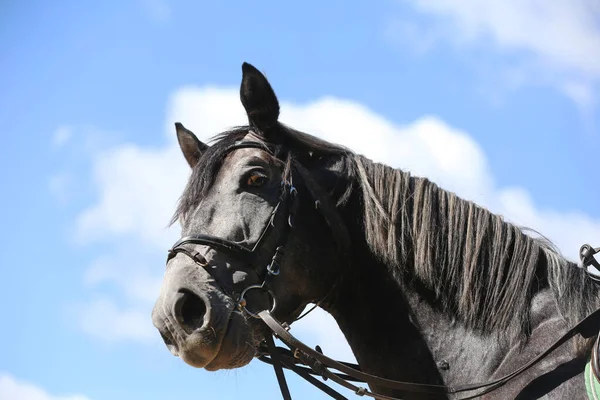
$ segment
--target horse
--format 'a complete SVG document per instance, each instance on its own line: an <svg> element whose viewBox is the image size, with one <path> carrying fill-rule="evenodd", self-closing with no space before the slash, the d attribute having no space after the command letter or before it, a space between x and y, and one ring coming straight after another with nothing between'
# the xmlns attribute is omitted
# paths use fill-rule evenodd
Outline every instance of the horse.
<svg viewBox="0 0 600 400"><path fill-rule="evenodd" d="M182 238L170 249L160 293L152 312L152 320L170 352L189 365L211 371L244 367L260 354L272 332L259 316L268 314L287 330L309 304L315 304L333 316L348 342L362 372L383 379L368 381L371 394L408 399L464 398L456 391L412 391L384 385L381 380L396 380L436 388L495 380L520 368L539 355L554 341L600 307L599 289L579 266L563 257L550 241L506 221L503 217L442 188L426 178L373 161L349 149L295 129L279 121L279 101L267 78L253 66L243 63L240 96L249 123L216 135L207 145L179 122L175 124L178 143L191 172L170 224L180 222ZM584 377L594 340L588 336L566 340L543 359L489 391L469 393L491 399L527 398L574 399L587 398Z"/></svg>

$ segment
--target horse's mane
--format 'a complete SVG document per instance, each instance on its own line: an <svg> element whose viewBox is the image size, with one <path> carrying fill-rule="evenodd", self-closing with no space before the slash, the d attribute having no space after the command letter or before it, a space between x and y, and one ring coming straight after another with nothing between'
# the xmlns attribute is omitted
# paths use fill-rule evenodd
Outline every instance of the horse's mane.
<svg viewBox="0 0 600 400"><path fill-rule="evenodd" d="M370 161L364 157L356 155L355 160L364 200L364 226L369 246L389 267L399 280L407 275L414 277L433 294L437 304L468 327L482 332L529 333L529 308L532 296L538 290L548 286L553 290L561 315L572 325L600 307L597 288L579 267L563 258L549 240L524 234L528 229L518 227L506 221L502 217L437 186L426 178L413 177L409 173Z"/></svg>
<svg viewBox="0 0 600 400"><path fill-rule="evenodd" d="M345 148L279 124L277 145L268 144L275 152L290 151L299 162L311 162L332 159L338 172L348 176L350 182L359 188L363 207L363 223L367 242L372 252L386 264L396 279L415 281L431 293L436 304L467 327L485 333L504 331L528 333L529 328L529 307L533 294L541 288L550 287L553 291L561 314L571 325L588 315L600 306L598 290L581 269L561 256L549 240L524 234L526 230L505 221L502 217L439 187L427 179L412 176L407 172L374 162ZM250 127L240 127L218 135L195 167L172 220L183 219L194 209L214 181L229 146L242 138L250 131ZM344 193L338 204L344 203L353 191L351 185Z"/></svg>

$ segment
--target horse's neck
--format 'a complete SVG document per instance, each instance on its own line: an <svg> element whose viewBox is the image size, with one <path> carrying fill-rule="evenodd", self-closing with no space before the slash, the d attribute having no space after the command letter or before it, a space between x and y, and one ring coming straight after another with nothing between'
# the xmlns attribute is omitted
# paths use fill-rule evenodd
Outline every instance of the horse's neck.
<svg viewBox="0 0 600 400"><path fill-rule="evenodd" d="M504 375L532 358L535 352L547 347L568 329L567 323L559 313L552 290L546 287L534 294L528 311L530 318L530 328L526 336L524 332L508 329L492 333L483 333L468 327L447 312L442 310L429 300L430 298L413 289L404 288L408 306L412 313L415 324L419 326L421 332L446 384L451 385L488 381L493 377ZM523 353L523 359L506 369L506 358L515 351ZM532 344L541 348L531 348ZM548 332L552 336L545 337Z"/></svg>
<svg viewBox="0 0 600 400"><path fill-rule="evenodd" d="M354 262L365 267L355 269L352 275L344 277L344 282L328 310L335 318L362 369L366 372L390 379L421 383L455 385L488 381L495 377L504 375L524 364L568 329L566 323L560 316L551 290L547 288L534 295L530 308L532 336L527 348L522 348L522 337L498 337L494 335L485 335L475 332L436 307L429 297L414 286L400 283L390 275L386 267L374 259L358 258ZM376 392L408 399L423 398L416 394L398 393L381 388L373 387ZM572 350L565 349L569 359Z"/></svg>
<svg viewBox="0 0 600 400"><path fill-rule="evenodd" d="M333 303L327 309L334 317L349 343L357 360L364 371L372 374L391 379L425 383L443 383L427 345L418 328L411 319L411 313L398 284L388 276L385 267L372 260L355 260L354 265L359 262L370 267L357 269L351 276L346 275ZM374 388L378 393L396 396L402 395L382 388Z"/></svg>
<svg viewBox="0 0 600 400"><path fill-rule="evenodd" d="M352 239L352 267L346 271L333 302L326 307L336 320L363 370L369 373L396 380L425 383L452 385L486 381L504 372L504 367L513 368L512 364L506 362L506 356L519 349L521 338L517 337L499 341L497 336L479 334L466 327L446 312L439 309L427 291L410 279L395 279L387 267L372 252L366 242L362 227L349 224ZM534 296L530 309L532 330L543 325L556 334L566 329L565 321L559 315L551 289L545 288ZM395 393L374 387L379 393L408 398L421 398L415 395ZM533 354L523 351L523 356L532 358ZM351 204L346 212L354 216ZM346 218L347 222L356 219Z"/></svg>
<svg viewBox="0 0 600 400"><path fill-rule="evenodd" d="M339 285L335 298L326 308L333 315L348 341L361 367L367 372L396 380L453 385L485 381L519 367L547 347L555 337L547 337L550 331L552 336L561 335L568 327L559 313L554 295L547 285L532 287L535 291L519 312L528 313L532 336L524 349L520 329L497 329L507 334L499 339L497 335L478 333L472 325L468 327L459 320L460 316L436 306L435 296L418 286L419 278L396 279L369 246L365 237L365 229L356 217L362 214L362 203L359 195L353 195L341 212L352 237L352 266L348 268L343 277L343 284ZM560 351L572 357L572 350L564 349ZM382 394L403 395L379 389ZM413 262L410 251L405 262ZM407 274L415 269L405 268ZM449 284L444 280L440 284ZM416 398L403 394L407 398Z"/></svg>
<svg viewBox="0 0 600 400"><path fill-rule="evenodd" d="M356 216L361 214L362 204L358 196L353 195L349 201L341 210L341 217L345 222L351 238L351 264L342 275L332 300L323 306L335 319L346 338L362 370L368 373L389 379L413 382L442 384L443 382L425 340L412 320L410 311L402 290L394 278L390 276L388 268L372 253L364 236L364 229ZM399 393L383 388L372 387L377 393L404 398L427 398L404 393ZM320 182L326 187L335 186L332 182Z"/></svg>

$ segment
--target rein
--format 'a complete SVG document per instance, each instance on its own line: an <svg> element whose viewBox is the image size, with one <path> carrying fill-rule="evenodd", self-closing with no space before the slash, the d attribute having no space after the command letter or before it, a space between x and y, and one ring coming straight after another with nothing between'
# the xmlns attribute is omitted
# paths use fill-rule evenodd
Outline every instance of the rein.
<svg viewBox="0 0 600 400"><path fill-rule="evenodd" d="M424 384L390 380L363 372L358 365L337 361L324 355L318 345L314 350L293 336L287 323L281 323L272 315L277 305L275 296L268 286L269 280L279 275L281 262L298 207L298 193L292 182L292 171L296 170L304 179L313 183L308 172L299 164L293 163L288 179L282 179L279 200L256 243L250 248L229 240L206 234L201 234L185 237L176 242L168 252L167 262L180 253L185 254L201 267L208 268L208 262L203 255L187 246L191 244L208 246L231 254L254 266L258 263L258 253L264 240L276 225L280 213L288 213L270 261L262 272L262 283L248 286L239 293L231 293L215 278L221 289L237 304L240 311L254 318L260 319L270 330L259 350L258 359L273 366L284 400L292 400L284 373L284 368L292 371L336 400L346 400L344 396L314 377L319 376L325 381L330 380L352 391L357 395L380 400L400 400L396 398L372 392L367 388L356 385L350 382L364 383L399 391L442 395L447 394L457 394L481 390L475 394L469 394L459 400L472 399L500 388L541 361L563 344L578 334L587 339L597 334L600 329L600 309L585 317L543 352L523 366L500 378L489 382L455 386ZM315 206L319 210L332 231L341 259L345 260L350 241L349 234L329 198L318 190L318 185L305 185L313 198ZM268 294L272 301L271 309L258 312L248 310L245 295L249 290L261 290ZM600 251L586 244L579 250L583 268L593 266L600 271L600 265L593 256ZM252 141L241 141L230 147L228 151L244 148L257 148L274 155L263 143ZM593 360L592 364L594 376L600 377L600 366ZM280 339L289 349L275 346L273 337ZM322 300L295 320L300 319L316 308ZM599 345L597 340L594 346L594 356Z"/></svg>
<svg viewBox="0 0 600 400"><path fill-rule="evenodd" d="M350 382L358 382L407 392L433 394L456 394L481 390L480 392L460 398L460 400L473 399L496 390L539 363L559 347L578 334L587 339L597 335L592 351L591 368L595 378L600 382L600 367L598 363L598 355L600 348L600 309L598 309L580 321L539 355L521 367L502 377L490 382L453 386L413 383L386 379L363 372L358 365L334 360L324 355L318 345L314 350L292 335L288 324L281 323L271 315L269 311L262 311L257 314L269 328L272 334L288 346L290 350L280 347L268 346L267 351L259 356L260 361L273 365L276 370L282 366L294 372L336 400L348 400L344 396L319 380L315 379L313 375L320 376L325 381L329 379L360 396L366 396L380 400L401 400L397 398L375 393L364 387L358 386ZM600 248L592 248L588 243L580 248L581 263L584 268L592 266L600 270L600 266L594 255L600 253ZM285 393L283 387L287 388L285 377L281 378L278 373L277 378L285 400L291 400L289 393ZM340 371L334 373L330 369ZM267 340L272 342L270 335Z"/></svg>
<svg viewBox="0 0 600 400"><path fill-rule="evenodd" d="M312 349L289 333L289 327L276 320L269 311L262 311L258 314L274 335L291 349L277 348L277 354L270 350L271 360L262 355L260 360L275 365L277 357L285 368L289 369L306 379L304 374L319 375L325 380L329 379L361 396L368 396L375 399L388 400L399 400L401 399L375 393L366 388L353 385L350 381L360 382L406 392L434 394L455 394L474 391L480 389L484 389L476 394L463 397L459 400L472 399L493 391L499 388L540 362L560 346L578 334L587 339L597 334L600 327L600 308L578 323L550 346L542 353L523 366L500 378L489 382L455 386L435 385L414 383L385 379L361 371L359 366L334 360L324 355L317 346L317 350ZM311 370L298 370L298 363L308 366ZM347 399L337 392L335 396L330 394L334 399ZM342 372L334 374L330 368ZM322 386L316 385L323 390Z"/></svg>

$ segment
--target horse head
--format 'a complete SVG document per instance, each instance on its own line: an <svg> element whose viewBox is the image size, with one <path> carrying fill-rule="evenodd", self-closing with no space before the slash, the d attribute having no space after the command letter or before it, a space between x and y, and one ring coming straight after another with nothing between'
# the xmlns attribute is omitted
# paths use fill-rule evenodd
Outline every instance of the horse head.
<svg viewBox="0 0 600 400"><path fill-rule="evenodd" d="M214 370L240 367L249 363L256 354L264 335L264 325L256 319L256 312L267 309L280 320L291 323L309 303L322 301L330 293L340 275L348 238L327 187L336 176L333 166L320 163L318 154L302 151L302 145L290 146L283 132L288 128L278 122L279 103L267 79L254 66L244 63L240 93L241 101L247 113L249 125L222 134L212 146L203 143L180 123L176 123L176 133L182 153L192 170L188 184L180 200L176 216L182 227L182 238L170 250L162 288L152 313L153 322L170 351L192 366ZM338 148L324 144L323 152L343 152ZM320 172L315 180L315 171Z"/></svg>

